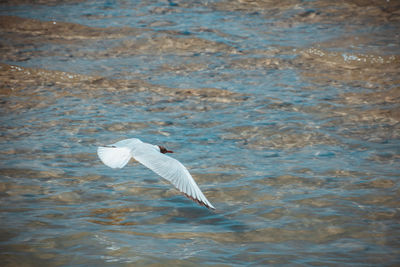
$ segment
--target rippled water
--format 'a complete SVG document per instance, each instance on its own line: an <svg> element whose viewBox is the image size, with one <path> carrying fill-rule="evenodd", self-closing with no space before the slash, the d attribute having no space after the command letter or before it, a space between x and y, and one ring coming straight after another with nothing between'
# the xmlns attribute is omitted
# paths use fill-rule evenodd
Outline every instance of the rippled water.
<svg viewBox="0 0 400 267"><path fill-rule="evenodd" d="M1 125L0 146L0 259L3 266L93 266L146 265L157 266L218 265L223 266L256 265L393 266L400 263L399 188L400 164L400 5L398 1L298 1L99 1L18 1L3 1L0 5L0 77ZM207 197L218 209L214 212L192 202L155 174L133 161L125 169L114 171L101 164L95 153L97 146L136 136L145 141L166 146L176 152L173 156L186 165Z"/></svg>

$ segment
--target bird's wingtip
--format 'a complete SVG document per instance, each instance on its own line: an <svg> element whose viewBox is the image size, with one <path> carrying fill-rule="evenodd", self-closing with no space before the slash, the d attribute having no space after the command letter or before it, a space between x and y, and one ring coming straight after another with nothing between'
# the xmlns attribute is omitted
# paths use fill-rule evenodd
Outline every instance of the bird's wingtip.
<svg viewBox="0 0 400 267"><path fill-rule="evenodd" d="M200 205L212 210L216 210L216 208L212 205L209 203L208 204L203 201L202 201L187 194L183 192L182 192L186 197L199 204Z"/></svg>

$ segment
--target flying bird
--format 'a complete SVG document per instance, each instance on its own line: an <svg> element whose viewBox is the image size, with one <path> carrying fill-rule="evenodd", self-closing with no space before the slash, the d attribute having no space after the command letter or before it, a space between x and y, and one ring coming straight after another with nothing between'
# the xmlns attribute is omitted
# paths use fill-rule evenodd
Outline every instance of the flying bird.
<svg viewBox="0 0 400 267"><path fill-rule="evenodd" d="M165 154L174 152L169 150L164 147L143 142L136 138L128 139L122 140L113 144L98 147L97 153L101 161L107 166L113 168L123 168L129 161L132 157L136 160L162 177L170 182L188 198L208 208L215 209L215 208L207 199L204 195L187 169L177 160Z"/></svg>

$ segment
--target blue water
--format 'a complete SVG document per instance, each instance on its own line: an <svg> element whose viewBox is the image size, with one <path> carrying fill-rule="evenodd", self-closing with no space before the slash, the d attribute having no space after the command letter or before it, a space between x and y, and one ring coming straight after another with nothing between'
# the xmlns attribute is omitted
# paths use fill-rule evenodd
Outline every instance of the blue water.
<svg viewBox="0 0 400 267"><path fill-rule="evenodd" d="M252 265L393 266L399 263L399 169L400 128L398 83L399 71L399 21L395 14L400 6L392 1L367 7L350 2L339 6L323 1L296 1L292 3L198 1L86 1L59 5L49 1L47 5L0 4L1 28L0 92L1 126L0 147L0 260L7 266L124 266L185 266L196 265L245 266ZM216 211L209 210L184 197L170 184L134 161L117 171L104 166L95 155L97 146L133 137L155 144L163 145L176 152L172 155L187 167Z"/></svg>

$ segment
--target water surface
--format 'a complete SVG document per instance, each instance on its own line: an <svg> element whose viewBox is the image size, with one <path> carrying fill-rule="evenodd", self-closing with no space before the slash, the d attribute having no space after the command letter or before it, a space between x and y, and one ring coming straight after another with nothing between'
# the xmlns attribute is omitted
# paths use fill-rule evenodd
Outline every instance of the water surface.
<svg viewBox="0 0 400 267"><path fill-rule="evenodd" d="M198 265L239 266L248 265L393 266L400 263L399 193L400 159L400 6L397 1L349 1L333 4L329 1L148 1L37 1L34 5L29 1L19 0L0 3L0 134L0 260L4 266L133 266L179 266ZM189 200L155 174L133 161L125 169L114 171L101 164L95 153L97 146L132 137L168 147L190 171L204 193L217 210L211 211Z"/></svg>

